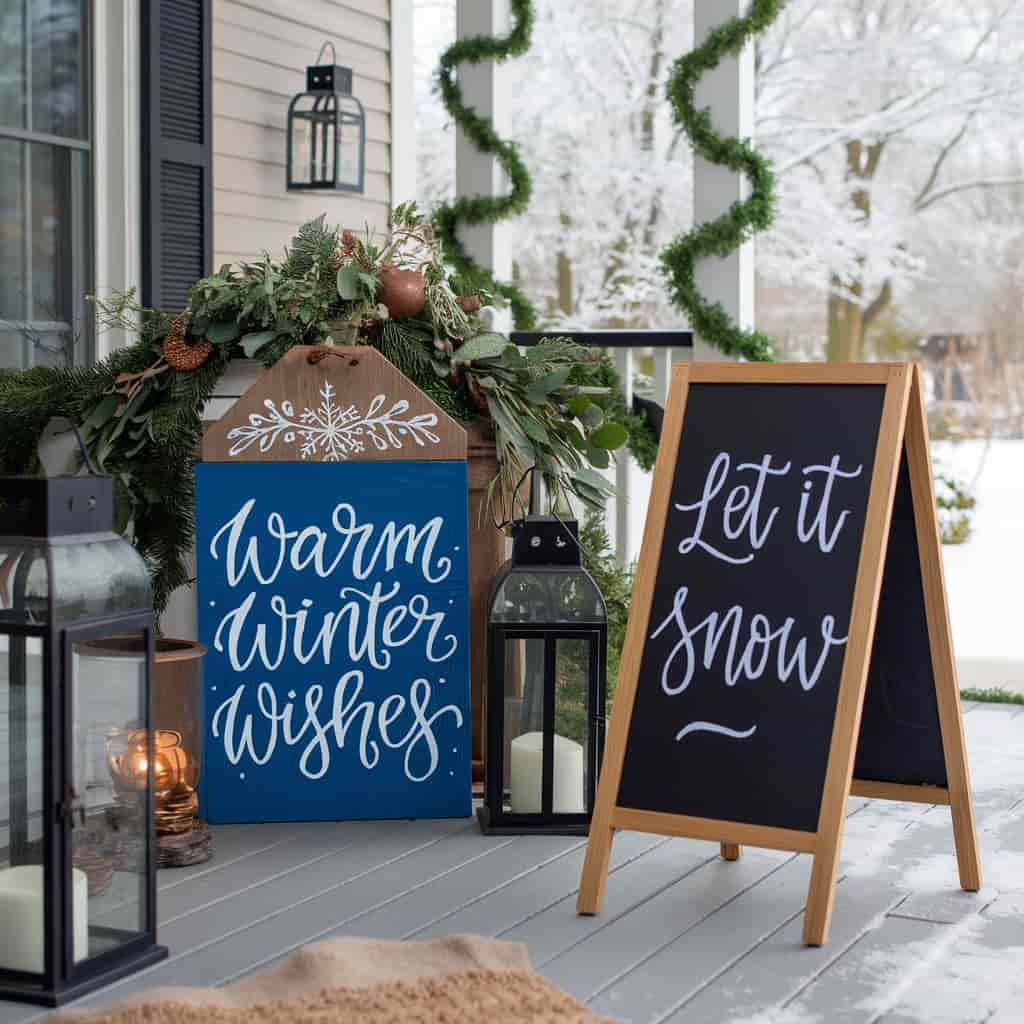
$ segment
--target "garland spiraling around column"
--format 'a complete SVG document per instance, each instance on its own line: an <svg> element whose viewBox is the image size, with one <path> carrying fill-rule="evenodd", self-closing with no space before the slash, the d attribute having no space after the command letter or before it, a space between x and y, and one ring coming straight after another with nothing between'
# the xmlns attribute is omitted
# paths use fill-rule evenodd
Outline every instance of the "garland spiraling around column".
<svg viewBox="0 0 1024 1024"><path fill-rule="evenodd" d="M473 107L467 106L457 76L458 65L465 63L475 64L488 60L500 62L510 57L523 55L529 50L534 20L533 0L511 0L511 11L514 23L508 35L501 37L478 36L457 41L445 51L440 60L438 79L440 94L447 113L482 153L493 154L509 179L511 187L507 196L464 198L439 207L434 214L435 229L448 259L470 291L484 291L503 295L509 302L517 329L529 329L535 324L536 314L532 305L515 283L496 282L490 273L474 261L458 237L459 224L478 225L492 223L524 213L528 205L532 189L531 177L515 143L501 138L495 130L492 120L477 113Z"/></svg>
<svg viewBox="0 0 1024 1024"><path fill-rule="evenodd" d="M741 329L733 322L721 304L707 301L696 286L694 272L698 260L710 257L724 257L773 222L775 210L774 175L768 161L756 151L748 140L721 137L715 132L708 109L695 108L695 84L725 57L738 54L749 40L770 26L782 9L786 0L752 0L746 16L729 20L711 32L701 46L674 62L668 85L668 96L673 108L675 122L685 130L696 152L712 163L746 175L752 188L748 199L734 203L719 219L697 226L668 244L661 257L674 303L689 315L692 327L700 337L728 355L754 361L771 361L774 357L773 341L761 331Z"/></svg>

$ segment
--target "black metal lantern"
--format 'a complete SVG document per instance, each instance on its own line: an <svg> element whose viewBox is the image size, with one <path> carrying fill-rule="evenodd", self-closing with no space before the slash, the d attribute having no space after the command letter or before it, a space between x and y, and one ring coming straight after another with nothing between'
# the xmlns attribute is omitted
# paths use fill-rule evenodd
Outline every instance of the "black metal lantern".
<svg viewBox="0 0 1024 1024"><path fill-rule="evenodd" d="M530 516L513 523L513 554L499 572L492 588L488 628L487 745L486 752L485 803L477 812L483 831L490 833L586 834L593 809L605 730L607 622L604 600L592 576L582 567L577 522L548 516Z"/></svg>
<svg viewBox="0 0 1024 1024"><path fill-rule="evenodd" d="M153 656L154 624L149 576L142 558L113 529L113 489L109 477L0 478L0 709L7 726L0 734L0 997L55 1006L167 956L155 937L155 867L152 823L154 754L150 724L150 679ZM80 669L86 645L114 637L137 637L148 653L133 674L103 680Z"/></svg>
<svg viewBox="0 0 1024 1024"><path fill-rule="evenodd" d="M325 190L358 193L364 192L366 123L364 107L352 94L353 75L351 69L338 65L333 43L324 43L315 65L307 68L306 91L295 96L289 106L287 133L287 187L288 191ZM320 60L328 46L334 56L334 64L319 64Z"/></svg>

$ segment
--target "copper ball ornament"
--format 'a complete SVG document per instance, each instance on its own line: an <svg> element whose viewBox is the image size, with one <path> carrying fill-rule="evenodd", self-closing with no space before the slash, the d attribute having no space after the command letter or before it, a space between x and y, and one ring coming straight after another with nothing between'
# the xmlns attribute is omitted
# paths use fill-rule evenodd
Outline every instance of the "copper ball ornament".
<svg viewBox="0 0 1024 1024"><path fill-rule="evenodd" d="M418 270L385 267L380 273L380 285L376 297L377 301L386 306L392 319L402 319L415 316L422 312L425 305L425 279Z"/></svg>

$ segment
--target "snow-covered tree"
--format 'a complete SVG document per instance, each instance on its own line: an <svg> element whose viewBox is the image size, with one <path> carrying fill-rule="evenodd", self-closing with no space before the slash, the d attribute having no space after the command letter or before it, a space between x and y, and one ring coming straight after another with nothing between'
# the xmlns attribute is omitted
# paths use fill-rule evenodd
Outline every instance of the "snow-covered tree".
<svg viewBox="0 0 1024 1024"><path fill-rule="evenodd" d="M1020 274L1006 270L1024 222L1019 125L1024 106L1020 69L1024 55L1024 0L791 0L758 49L757 143L776 163L779 192L777 224L756 243L764 325L799 335L798 354L847 360L869 356L868 332L897 321L910 332L982 323L991 304L1019 302ZM583 6L540 0L531 54L508 65L517 80L510 133L519 140L536 182L531 209L512 228L516 270L549 324L677 326L681 316L667 304L658 255L665 242L691 223L692 163L688 143L672 125L664 90L669 65L692 44L693 0L589 0ZM453 140L430 84L438 52L454 35L454 0L419 0L417 64L421 192L428 201L449 194L453 181Z"/></svg>
<svg viewBox="0 0 1024 1024"><path fill-rule="evenodd" d="M816 287L827 296L827 355L843 361L864 357L867 332L897 300L905 309L924 302L934 289L958 291L977 305L992 279L985 256L1002 227L995 219L976 218L978 195L1019 186L1016 128L1023 110L1020 67L1024 49L1024 2L1016 0L792 0L758 50L758 144L774 159L781 187L777 226L759 245L759 271L769 281ZM927 319L919 308L910 317L918 324Z"/></svg>
<svg viewBox="0 0 1024 1024"><path fill-rule="evenodd" d="M516 271L547 324L569 327L679 323L679 314L668 307L658 260L660 250L682 224L690 222L691 163L685 142L673 127L663 91L669 61L691 44L692 7L668 0L593 0L582 6L540 0L531 53L507 66L514 82L509 134L519 141L535 182L530 211L513 226L513 242ZM418 6L418 121L420 193L428 203L449 193L452 181L452 141L436 99L430 95L430 68L454 28L453 4L430 0Z"/></svg>

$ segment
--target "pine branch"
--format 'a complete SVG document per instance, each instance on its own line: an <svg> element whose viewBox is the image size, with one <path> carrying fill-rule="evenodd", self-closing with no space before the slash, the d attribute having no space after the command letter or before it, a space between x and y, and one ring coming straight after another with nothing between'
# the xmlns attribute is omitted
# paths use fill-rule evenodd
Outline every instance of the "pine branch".
<svg viewBox="0 0 1024 1024"><path fill-rule="evenodd" d="M687 133L696 152L712 163L746 175L752 188L747 200L737 201L718 220L698 225L669 244L661 255L673 302L688 315L697 335L727 354L755 361L770 361L775 357L772 339L759 331L739 329L721 304L708 301L695 284L695 269L699 260L726 256L774 220L774 175L768 162L748 141L717 135L708 111L696 107L695 89L697 82L727 56L738 54L749 41L764 30L779 16L785 0L752 0L746 17L730 19L711 32L701 46L676 61L669 80L668 93L676 121Z"/></svg>

